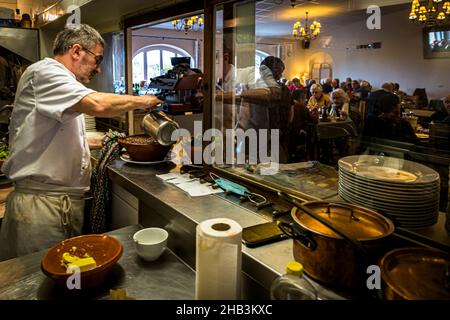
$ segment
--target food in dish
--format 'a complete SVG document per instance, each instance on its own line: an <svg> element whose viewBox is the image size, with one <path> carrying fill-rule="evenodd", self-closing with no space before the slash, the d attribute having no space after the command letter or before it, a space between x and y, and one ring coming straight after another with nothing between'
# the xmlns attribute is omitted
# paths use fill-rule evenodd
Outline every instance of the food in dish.
<svg viewBox="0 0 450 320"><path fill-rule="evenodd" d="M85 252L81 257L76 254L77 248L72 246L71 252L64 252L62 256L61 263L66 269L66 273L72 273L78 270L82 271L80 272L91 270L97 266L96 262L89 254Z"/></svg>
<svg viewBox="0 0 450 320"><path fill-rule="evenodd" d="M133 144L142 145L144 145L149 144L157 141L150 136L146 136L140 135L142 136L131 136L124 138L125 142Z"/></svg>

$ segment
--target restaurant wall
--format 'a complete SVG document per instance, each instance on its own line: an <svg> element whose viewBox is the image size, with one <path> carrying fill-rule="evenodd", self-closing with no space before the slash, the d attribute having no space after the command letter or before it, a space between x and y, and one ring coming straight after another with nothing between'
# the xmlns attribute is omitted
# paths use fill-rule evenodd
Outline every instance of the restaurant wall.
<svg viewBox="0 0 450 320"><path fill-rule="evenodd" d="M416 88L426 88L429 100L441 98L450 92L450 59L436 59L428 60L423 58L422 35L422 30L419 26L411 24L408 19L409 8L405 7L396 12L384 14L382 9L381 30L369 30L366 26L367 13L362 12L360 20L336 27L330 31L323 23L323 32L320 37L313 42L309 50L297 49L295 63L286 67L285 77L292 76L300 70L310 70L310 64L312 60L320 60L320 55L332 57L333 69L333 76L343 80L348 77L355 79L366 79L376 88L380 87L382 83L386 81L399 83L402 90L411 95ZM382 42L382 49L356 49L357 45L369 44L374 42Z"/></svg>
<svg viewBox="0 0 450 320"><path fill-rule="evenodd" d="M298 58L299 57L295 54L300 52L299 43L294 40L290 39L281 39L266 37L257 39L257 49L262 51L270 55L278 57L282 59L286 67L283 76L285 78L292 79L297 73L300 77L300 70L297 63Z"/></svg>
<svg viewBox="0 0 450 320"><path fill-rule="evenodd" d="M307 67L307 63L305 63L305 51L301 47L301 42L298 41L293 43L293 45L289 46L289 50L284 50L282 53L280 58L282 59L285 65L285 70L283 74L283 77L291 81L294 77L301 78L302 74L310 71ZM287 40L284 40L280 43L286 43ZM291 51L291 47L293 50Z"/></svg>
<svg viewBox="0 0 450 320"><path fill-rule="evenodd" d="M165 44L178 47L188 52L195 60L195 53L196 51L195 44L197 40L199 44L199 65L196 67L203 71L203 32L190 32L186 35L182 32L171 30L155 28L141 28L143 29L134 30L132 34L133 35L132 42L133 57L137 51L147 46L157 44Z"/></svg>

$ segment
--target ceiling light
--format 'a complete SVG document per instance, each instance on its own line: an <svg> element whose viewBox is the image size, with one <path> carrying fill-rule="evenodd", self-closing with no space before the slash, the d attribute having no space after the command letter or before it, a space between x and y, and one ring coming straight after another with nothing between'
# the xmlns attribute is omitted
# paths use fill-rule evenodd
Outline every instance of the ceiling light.
<svg viewBox="0 0 450 320"><path fill-rule="evenodd" d="M425 3L421 4L419 0L413 0L411 7L411 11L409 17L410 21L418 21L427 27L434 27L446 23L450 23L450 1L436 0L429 0Z"/></svg>
<svg viewBox="0 0 450 320"><path fill-rule="evenodd" d="M172 20L172 24L175 30L181 31L183 30L186 34L190 31L200 31L203 25L203 16L191 16L193 17Z"/></svg>

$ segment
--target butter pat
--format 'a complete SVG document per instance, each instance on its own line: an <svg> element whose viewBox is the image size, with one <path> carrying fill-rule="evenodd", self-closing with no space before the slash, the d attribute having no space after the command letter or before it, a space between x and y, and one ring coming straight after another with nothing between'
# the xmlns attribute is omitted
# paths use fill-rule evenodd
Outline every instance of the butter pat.
<svg viewBox="0 0 450 320"><path fill-rule="evenodd" d="M96 263L94 259L90 257L81 258L66 252L66 253L63 254L62 259L62 265L66 267L66 273L72 273L79 270L81 272L86 271L92 269L96 267Z"/></svg>
<svg viewBox="0 0 450 320"><path fill-rule="evenodd" d="M62 263L65 264L71 263L81 258L78 257L70 254L71 253L65 252L62 257Z"/></svg>
<svg viewBox="0 0 450 320"><path fill-rule="evenodd" d="M96 267L96 263L94 259L91 257L87 258L80 258L71 263L68 264L67 267L66 273L73 273L78 267L81 272L86 271L92 269Z"/></svg>

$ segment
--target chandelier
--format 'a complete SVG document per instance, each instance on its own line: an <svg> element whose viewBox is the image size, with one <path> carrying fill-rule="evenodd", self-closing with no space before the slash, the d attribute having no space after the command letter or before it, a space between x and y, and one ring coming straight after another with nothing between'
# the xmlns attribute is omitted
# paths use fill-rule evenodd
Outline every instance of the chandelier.
<svg viewBox="0 0 450 320"><path fill-rule="evenodd" d="M422 23L428 27L433 27L443 23L450 22L450 1L436 0L428 0L427 6L425 3L421 4L419 0L413 0L409 17L410 21L418 21Z"/></svg>
<svg viewBox="0 0 450 320"><path fill-rule="evenodd" d="M191 16L193 17L172 20L172 24L175 30L182 31L182 29L186 35L189 31L198 31L202 28L203 24L203 20L202 16Z"/></svg>
<svg viewBox="0 0 450 320"><path fill-rule="evenodd" d="M308 16L308 12L306 12L306 17L304 27L301 23L300 20L294 23L293 27L292 34L296 39L301 40L308 45L312 39L313 40L319 36L321 29L321 23L314 20L312 24L310 26L309 23Z"/></svg>

